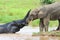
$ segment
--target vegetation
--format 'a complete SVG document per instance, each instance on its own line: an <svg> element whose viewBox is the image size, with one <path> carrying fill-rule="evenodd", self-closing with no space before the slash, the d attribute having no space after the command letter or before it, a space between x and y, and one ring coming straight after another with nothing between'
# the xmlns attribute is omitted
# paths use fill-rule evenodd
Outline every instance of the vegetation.
<svg viewBox="0 0 60 40"><path fill-rule="evenodd" d="M40 0L35 1L37 0L0 0L0 23L6 23L14 20L23 19L27 13L29 9L33 9L39 6L42 6L40 4ZM39 25L39 19L38 19L34 21L33 21L31 25L35 26ZM55 27L57 24L56 20L55 22L50 22L50 26L52 26L54 23ZM60 0L55 0L58 1Z"/></svg>
<svg viewBox="0 0 60 40"><path fill-rule="evenodd" d="M40 0L42 4L51 4L55 2L55 0Z"/></svg>

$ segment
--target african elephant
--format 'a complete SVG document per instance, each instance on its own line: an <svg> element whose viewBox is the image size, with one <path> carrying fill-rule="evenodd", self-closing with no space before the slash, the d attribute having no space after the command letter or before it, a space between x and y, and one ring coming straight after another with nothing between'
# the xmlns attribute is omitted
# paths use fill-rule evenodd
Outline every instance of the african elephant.
<svg viewBox="0 0 60 40"><path fill-rule="evenodd" d="M55 21L53 20L58 20L59 24L57 30L60 30L60 3L59 2L55 2L55 3L47 5L45 5L41 7L36 8L30 11L29 15L27 19L27 22L30 22L32 19L32 21L36 19L40 19L39 28L40 26L40 30L42 33L44 29L46 33L47 30L48 32L48 27L50 19L51 20Z"/></svg>
<svg viewBox="0 0 60 40"><path fill-rule="evenodd" d="M0 25L0 33L15 33L19 31L20 31L20 29L29 24L26 22L26 18L28 17L30 10L29 10L25 17L23 19L15 20L11 22L10 22Z"/></svg>

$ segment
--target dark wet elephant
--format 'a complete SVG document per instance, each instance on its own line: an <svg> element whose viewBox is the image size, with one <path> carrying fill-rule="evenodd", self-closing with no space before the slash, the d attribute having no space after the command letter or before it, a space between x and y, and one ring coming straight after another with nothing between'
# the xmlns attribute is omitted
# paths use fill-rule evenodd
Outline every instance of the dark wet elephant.
<svg viewBox="0 0 60 40"><path fill-rule="evenodd" d="M30 22L31 20L40 19L40 23L39 24L41 33L44 29L46 33L47 30L48 32L48 28L49 22L51 20L55 21L53 20L58 20L59 22L59 24L57 30L60 30L60 3L56 2L55 3L47 5L45 5L43 6L30 11L29 17L27 18L27 22Z"/></svg>
<svg viewBox="0 0 60 40"><path fill-rule="evenodd" d="M16 33L17 32L22 28L27 25L29 24L26 22L26 18L28 17L30 10L29 10L25 17L23 19L19 20L15 20L11 22L4 24L0 25L0 33Z"/></svg>

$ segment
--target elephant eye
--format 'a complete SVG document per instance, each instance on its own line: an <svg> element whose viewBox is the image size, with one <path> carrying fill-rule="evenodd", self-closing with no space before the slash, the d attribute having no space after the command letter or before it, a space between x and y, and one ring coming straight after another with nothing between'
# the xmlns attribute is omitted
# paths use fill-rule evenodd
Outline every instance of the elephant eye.
<svg viewBox="0 0 60 40"><path fill-rule="evenodd" d="M31 18L35 15L31 15L29 17Z"/></svg>

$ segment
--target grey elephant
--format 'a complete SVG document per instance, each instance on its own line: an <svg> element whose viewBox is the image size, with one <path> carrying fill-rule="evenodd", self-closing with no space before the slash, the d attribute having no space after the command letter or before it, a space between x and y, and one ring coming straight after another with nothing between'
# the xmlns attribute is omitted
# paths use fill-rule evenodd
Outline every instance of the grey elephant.
<svg viewBox="0 0 60 40"><path fill-rule="evenodd" d="M36 19L40 19L39 28L40 26L40 30L42 33L44 29L46 33L48 30L49 21L51 20L55 21L53 20L58 20L59 24L57 29L55 30L60 30L60 3L59 2L55 2L55 3L47 5L45 5L41 7L36 8L30 11L29 15L27 19L27 22L30 22L32 19L32 21Z"/></svg>

